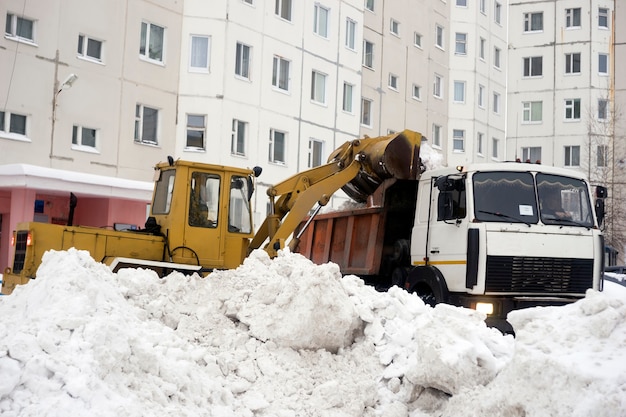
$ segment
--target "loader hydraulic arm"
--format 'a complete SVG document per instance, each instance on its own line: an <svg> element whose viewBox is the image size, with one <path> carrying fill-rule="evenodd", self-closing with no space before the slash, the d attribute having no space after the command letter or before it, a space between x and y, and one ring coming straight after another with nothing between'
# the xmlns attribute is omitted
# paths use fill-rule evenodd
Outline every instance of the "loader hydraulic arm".
<svg viewBox="0 0 626 417"><path fill-rule="evenodd" d="M249 252L260 247L268 238L269 241L264 248L273 257L285 246L285 242L317 202L321 207L327 204L334 192L341 188L355 201L364 202L386 178L409 179L418 179L423 170L419 155L419 147L422 136L418 133L407 130L400 133L374 138L368 137L347 142L331 154L328 163L297 174L280 183L269 188L267 192L270 199L270 212L249 245ZM294 237L288 246L293 250L299 241Z"/></svg>

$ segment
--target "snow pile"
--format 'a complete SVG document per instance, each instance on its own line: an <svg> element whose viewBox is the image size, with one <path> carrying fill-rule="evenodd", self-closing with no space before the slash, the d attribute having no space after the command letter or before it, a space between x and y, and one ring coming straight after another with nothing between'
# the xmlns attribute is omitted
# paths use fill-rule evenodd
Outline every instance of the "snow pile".
<svg viewBox="0 0 626 417"><path fill-rule="evenodd" d="M425 306L419 298L395 287L381 294L352 275L342 278L335 264L315 265L300 255L284 252L271 261L263 250L254 252L239 269L213 273L208 279L175 273L161 280L152 271L125 269L115 274L82 251L47 252L35 280L0 299L0 415L5 416L342 416L589 416L626 415L626 366L619 360L626 342L625 293L618 297L592 292L583 300L570 306L519 311L511 316L517 339L486 327L481 314L447 305Z"/></svg>

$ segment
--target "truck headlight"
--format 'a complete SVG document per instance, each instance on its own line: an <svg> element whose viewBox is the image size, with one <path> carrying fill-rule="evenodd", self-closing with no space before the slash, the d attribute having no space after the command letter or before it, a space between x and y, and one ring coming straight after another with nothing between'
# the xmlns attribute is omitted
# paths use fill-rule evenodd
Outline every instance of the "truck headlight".
<svg viewBox="0 0 626 417"><path fill-rule="evenodd" d="M486 315L492 315L494 311L494 306L492 303L484 302L477 302L475 306L475 310L482 313Z"/></svg>

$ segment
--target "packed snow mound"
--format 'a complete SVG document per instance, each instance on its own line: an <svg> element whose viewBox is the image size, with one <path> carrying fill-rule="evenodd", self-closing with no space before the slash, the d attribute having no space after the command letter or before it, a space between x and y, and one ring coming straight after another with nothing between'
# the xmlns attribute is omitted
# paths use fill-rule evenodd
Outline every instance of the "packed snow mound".
<svg viewBox="0 0 626 417"><path fill-rule="evenodd" d="M444 305L431 308L414 295L395 287L381 294L355 276L341 277L335 264L315 265L300 255L281 251L275 260L257 250L236 270L216 272L205 278L174 273L161 279L149 270L124 269L115 274L83 251L46 252L36 279L0 299L0 415L5 416L164 416L385 416L541 416L626 415L624 365L610 352L622 354L626 336L623 301L593 292L572 306L522 311L511 317L518 334L517 340L486 327L482 316L470 310Z"/></svg>

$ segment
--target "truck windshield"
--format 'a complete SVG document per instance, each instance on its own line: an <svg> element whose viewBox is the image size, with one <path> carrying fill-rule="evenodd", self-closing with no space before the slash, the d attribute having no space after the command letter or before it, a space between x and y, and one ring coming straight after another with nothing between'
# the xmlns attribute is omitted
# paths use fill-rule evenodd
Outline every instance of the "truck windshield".
<svg viewBox="0 0 626 417"><path fill-rule="evenodd" d="M538 216L537 203L533 175L529 172L479 172L473 175L473 183L475 218L480 221L534 224L538 223Z"/></svg>
<svg viewBox="0 0 626 417"><path fill-rule="evenodd" d="M586 227L592 227L594 224L593 217L587 184L583 181L578 179L554 175L544 174L537 174L536 179L539 199L541 210L541 221L546 224L572 225Z"/></svg>

